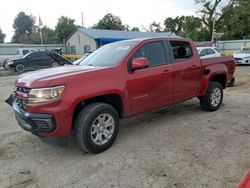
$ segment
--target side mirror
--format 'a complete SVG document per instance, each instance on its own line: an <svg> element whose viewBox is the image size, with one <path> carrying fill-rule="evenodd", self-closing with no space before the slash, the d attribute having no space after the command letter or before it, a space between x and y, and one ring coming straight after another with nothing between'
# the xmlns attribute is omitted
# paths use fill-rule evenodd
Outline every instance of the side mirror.
<svg viewBox="0 0 250 188"><path fill-rule="evenodd" d="M142 58L137 58L133 59L131 69L134 70L142 69L148 67L149 65L148 59L144 57L140 57Z"/></svg>

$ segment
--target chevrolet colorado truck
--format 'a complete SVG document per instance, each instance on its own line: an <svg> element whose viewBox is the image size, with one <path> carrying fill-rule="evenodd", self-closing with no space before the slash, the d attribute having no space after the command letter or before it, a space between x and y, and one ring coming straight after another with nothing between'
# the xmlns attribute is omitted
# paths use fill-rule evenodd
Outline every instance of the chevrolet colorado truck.
<svg viewBox="0 0 250 188"><path fill-rule="evenodd" d="M119 119L124 118L168 105L182 102L197 97L200 102L201 108L207 111L216 111L220 106L223 99L223 91L232 78L235 71L236 65L233 56L227 56L212 58L201 60L194 44L191 40L187 39L173 38L150 38L148 39L136 39L117 42L105 45L94 52L86 58L78 65L74 65L63 67L59 67L27 73L20 76L16 82L14 92L6 101L13 106L18 124L25 130L37 135L45 137L52 136L70 136L73 131L81 148L88 152L95 153L99 153L109 148L116 138L119 127Z"/></svg>

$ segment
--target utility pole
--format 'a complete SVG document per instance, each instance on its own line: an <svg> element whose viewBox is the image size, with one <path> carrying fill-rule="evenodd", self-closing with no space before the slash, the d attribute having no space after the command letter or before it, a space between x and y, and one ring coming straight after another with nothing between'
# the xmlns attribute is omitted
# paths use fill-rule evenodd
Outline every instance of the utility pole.
<svg viewBox="0 0 250 188"><path fill-rule="evenodd" d="M82 27L84 27L83 16L83 11L81 14L82 23Z"/></svg>
<svg viewBox="0 0 250 188"><path fill-rule="evenodd" d="M215 37L215 29L216 17L216 13L213 18L213 22L212 33L211 41L213 44Z"/></svg>

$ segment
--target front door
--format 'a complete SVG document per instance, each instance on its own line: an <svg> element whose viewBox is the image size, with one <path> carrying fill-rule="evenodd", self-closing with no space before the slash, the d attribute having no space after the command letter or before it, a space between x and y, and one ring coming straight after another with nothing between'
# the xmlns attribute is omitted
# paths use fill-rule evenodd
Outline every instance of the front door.
<svg viewBox="0 0 250 188"><path fill-rule="evenodd" d="M146 57L149 62L149 67L142 69L129 72L128 77L127 86L130 103L130 111L135 114L156 108L171 103L173 100L173 65L169 62L165 52L166 48L161 40L157 42L150 42L142 45L132 56L127 64L131 64L134 58L142 57Z"/></svg>

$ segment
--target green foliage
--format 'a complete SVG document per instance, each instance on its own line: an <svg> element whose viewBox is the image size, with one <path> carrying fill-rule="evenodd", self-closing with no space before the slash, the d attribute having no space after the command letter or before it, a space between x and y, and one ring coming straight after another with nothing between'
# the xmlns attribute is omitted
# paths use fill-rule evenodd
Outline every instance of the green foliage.
<svg viewBox="0 0 250 188"><path fill-rule="evenodd" d="M0 43L4 43L4 40L6 36L2 31L0 27Z"/></svg>
<svg viewBox="0 0 250 188"><path fill-rule="evenodd" d="M186 38L190 38L195 41L202 41L209 40L209 36L208 31L205 27L203 27L202 21L199 17L189 16L180 16L182 17L176 16L178 17L172 18L170 17L165 19L164 23L165 27L165 31L174 33L179 36L185 37Z"/></svg>
<svg viewBox="0 0 250 188"><path fill-rule="evenodd" d="M213 25L217 31L218 33L220 28L222 23L221 22L226 16L227 15L227 11L222 11L225 10L232 10L239 0L232 0L228 1L218 0L195 0L196 3L202 5L202 9L200 10L202 22L206 27L207 28L210 39L212 38L213 32Z"/></svg>
<svg viewBox="0 0 250 188"><path fill-rule="evenodd" d="M140 32L140 29L137 27L133 27L131 30L131 31Z"/></svg>
<svg viewBox="0 0 250 188"><path fill-rule="evenodd" d="M219 30L220 31L224 33L223 39L245 39L250 38L250 1L248 0L241 0L232 8L231 9L226 7L223 11L223 14L227 15L222 19L221 19Z"/></svg>
<svg viewBox="0 0 250 188"><path fill-rule="evenodd" d="M43 38L43 43L48 44L55 44L60 43L60 39L59 39L55 30L53 30L46 26L45 26L41 29Z"/></svg>
<svg viewBox="0 0 250 188"><path fill-rule="evenodd" d="M178 16L175 18L169 17L165 19L164 23L165 27L165 31L171 32L176 34L179 35L180 35L183 29L182 27L183 23L181 22L183 22L183 18Z"/></svg>
<svg viewBox="0 0 250 188"><path fill-rule="evenodd" d="M60 40L59 40L55 31L51 29L46 26L45 26L42 28L41 29L43 41L44 44L56 44L60 43ZM40 34L40 30L38 28L36 31L31 34L27 37L23 39L22 38L22 43L35 44L40 44L41 42Z"/></svg>
<svg viewBox="0 0 250 188"><path fill-rule="evenodd" d="M25 40L26 40L30 37L29 35L33 33L35 30L35 18L31 15L27 15L23 12L19 12L14 21L13 27L15 31L14 35L12 39L12 42L17 43L21 43Z"/></svg>
<svg viewBox="0 0 250 188"><path fill-rule="evenodd" d="M64 41L62 40L65 39L75 30L76 26L75 23L74 25L75 20L64 16L61 16L58 20L56 27L55 26L55 31L60 41Z"/></svg>
<svg viewBox="0 0 250 188"><path fill-rule="evenodd" d="M149 27L150 32L162 32L163 30L162 26L161 28L161 23L158 23L154 21L154 22L151 23Z"/></svg>
<svg viewBox="0 0 250 188"><path fill-rule="evenodd" d="M99 29L116 30L126 30L126 26L123 25L121 20L120 17L116 16L113 16L115 15L108 13L110 14L106 14L101 20L98 20L100 21L91 28L95 29Z"/></svg>

